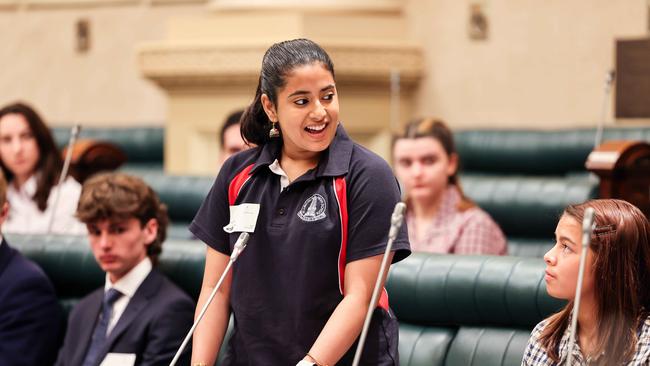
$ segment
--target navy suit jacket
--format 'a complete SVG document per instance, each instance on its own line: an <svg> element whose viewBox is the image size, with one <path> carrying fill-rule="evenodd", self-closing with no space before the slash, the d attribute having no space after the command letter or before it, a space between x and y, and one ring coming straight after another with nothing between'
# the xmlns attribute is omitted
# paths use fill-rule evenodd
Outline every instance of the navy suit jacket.
<svg viewBox="0 0 650 366"><path fill-rule="evenodd" d="M97 365L101 363L107 353L123 353L136 354L135 364L140 366L163 365L168 366L193 323L195 304L187 295L162 274L154 268L145 279L129 302L125 310L108 336L106 344L100 352ZM88 349L94 328L100 312L104 290L103 286L83 298L74 308L69 316L68 327L63 346L60 350L56 366L80 366ZM190 364L190 351L188 346L183 356L179 361L179 365Z"/></svg>
<svg viewBox="0 0 650 366"><path fill-rule="evenodd" d="M0 366L15 366L52 365L56 358L56 354L62 340L65 321L63 311L59 304L53 287L48 278L40 268L17 251L11 247L3 240L0 244Z"/></svg>

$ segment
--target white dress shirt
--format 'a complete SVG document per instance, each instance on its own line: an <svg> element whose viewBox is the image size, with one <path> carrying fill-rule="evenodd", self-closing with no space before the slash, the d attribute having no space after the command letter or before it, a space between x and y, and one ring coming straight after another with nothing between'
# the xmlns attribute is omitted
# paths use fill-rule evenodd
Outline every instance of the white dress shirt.
<svg viewBox="0 0 650 366"><path fill-rule="evenodd" d="M108 291L110 288L114 288L123 294L113 305L113 309L107 330L107 335L111 332L126 308L130 300L131 300L142 283L149 274L153 267L150 258L147 256L124 276L115 283L111 283L108 273L106 275L104 292Z"/></svg>
<svg viewBox="0 0 650 366"><path fill-rule="evenodd" d="M275 174L279 176L280 176L280 192L282 192L290 183L289 179L286 173L282 168L280 165L279 160L275 159L272 164L269 165L269 169Z"/></svg>
<svg viewBox="0 0 650 366"><path fill-rule="evenodd" d="M7 200L10 204L9 215L2 227L3 233L34 234L47 234L50 220L53 214L52 234L73 234L82 235L87 233L86 226L76 219L75 214L82 186L70 176L59 186L53 187L48 198L46 211L39 210L33 198L37 188L36 176L32 175L20 188L16 188L14 184L9 184L7 191ZM53 208L56 194L61 191L55 213Z"/></svg>

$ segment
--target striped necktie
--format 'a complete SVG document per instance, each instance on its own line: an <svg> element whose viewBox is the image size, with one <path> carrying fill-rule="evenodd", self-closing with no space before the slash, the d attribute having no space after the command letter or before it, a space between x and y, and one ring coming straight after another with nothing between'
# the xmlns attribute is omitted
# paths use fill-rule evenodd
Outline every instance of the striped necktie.
<svg viewBox="0 0 650 366"><path fill-rule="evenodd" d="M83 366L92 366L98 364L97 358L100 350L103 347L106 340L108 325L111 317L113 305L123 294L114 288L110 288L104 295L100 317L95 327L89 348L84 359Z"/></svg>

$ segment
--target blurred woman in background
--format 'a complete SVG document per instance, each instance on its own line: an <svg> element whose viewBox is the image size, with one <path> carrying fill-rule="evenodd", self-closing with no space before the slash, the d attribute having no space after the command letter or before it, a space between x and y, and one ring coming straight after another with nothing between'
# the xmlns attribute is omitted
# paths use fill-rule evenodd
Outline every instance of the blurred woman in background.
<svg viewBox="0 0 650 366"><path fill-rule="evenodd" d="M14 103L0 109L0 166L9 183L7 198L10 205L9 217L3 226L3 233L42 234L52 233L63 234L84 234L86 229L74 216L81 189L80 183L69 177L58 187L59 178L63 165L63 161L49 129L34 109L24 103ZM53 207L56 194L59 194L57 208Z"/></svg>
<svg viewBox="0 0 650 366"><path fill-rule="evenodd" d="M460 254L491 254L502 255L507 253L506 239L499 227L486 212L481 209L464 195L458 179L458 156L455 149L452 132L442 121L429 118L410 121L402 135L397 136L393 146L393 162L395 173L407 194L407 219L410 243L413 251Z"/></svg>

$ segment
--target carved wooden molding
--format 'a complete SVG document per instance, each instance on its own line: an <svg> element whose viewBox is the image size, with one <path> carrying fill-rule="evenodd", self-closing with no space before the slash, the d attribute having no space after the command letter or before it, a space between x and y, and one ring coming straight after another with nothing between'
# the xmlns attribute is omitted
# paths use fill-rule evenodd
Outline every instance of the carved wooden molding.
<svg viewBox="0 0 650 366"><path fill-rule="evenodd" d="M319 13L328 12L373 12L392 13L401 12L403 7L403 0L356 0L352 1L348 0L309 0L311 1L298 0L212 0L209 4L211 8L215 10L236 11L257 11L280 10L319 11Z"/></svg>
<svg viewBox="0 0 650 366"><path fill-rule="evenodd" d="M603 143L590 153L586 162L587 169L598 175L600 179L599 192L599 198L616 198L623 199L639 207L650 218L650 144L645 141L615 141L611 140Z"/></svg>
<svg viewBox="0 0 650 366"><path fill-rule="evenodd" d="M139 4L141 0L22 0L25 5L30 8L80 8L95 7L118 6Z"/></svg>
<svg viewBox="0 0 650 366"><path fill-rule="evenodd" d="M38 9L79 8L105 7L131 5L148 4L156 6L158 5L203 4L209 0L0 0L0 10L12 10L23 6L28 9Z"/></svg>
<svg viewBox="0 0 650 366"><path fill-rule="evenodd" d="M203 4L207 3L208 0L149 0L152 5L174 5L193 4Z"/></svg>
<svg viewBox="0 0 650 366"><path fill-rule="evenodd" d="M140 69L145 76L164 87L233 84L249 84L257 81L262 58L268 44L247 45L185 44L160 43L145 45L140 48L138 58ZM344 83L353 82L380 83L389 83L391 70L399 70L403 86L407 87L414 86L421 78L423 67L422 53L418 47L411 45L373 45L330 43L320 42L334 60L337 81Z"/></svg>
<svg viewBox="0 0 650 366"><path fill-rule="evenodd" d="M20 3L19 0L0 0L0 10L11 10L18 7L19 3Z"/></svg>

